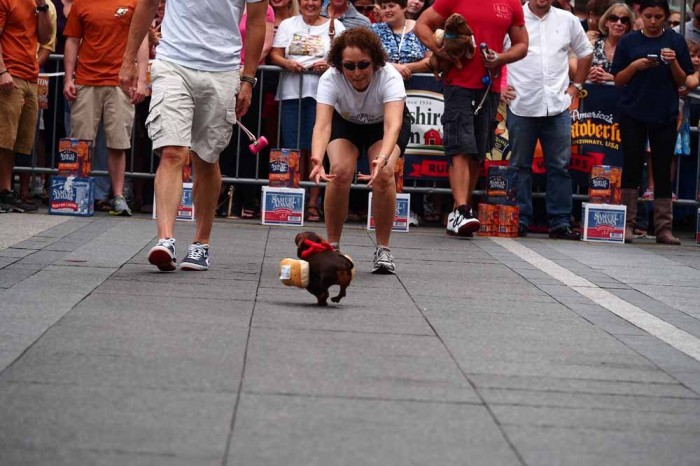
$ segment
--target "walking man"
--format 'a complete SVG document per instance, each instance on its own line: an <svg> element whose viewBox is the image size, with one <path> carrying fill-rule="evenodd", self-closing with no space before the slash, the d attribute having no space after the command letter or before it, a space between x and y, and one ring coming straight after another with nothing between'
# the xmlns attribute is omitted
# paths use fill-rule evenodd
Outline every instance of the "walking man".
<svg viewBox="0 0 700 466"><path fill-rule="evenodd" d="M448 175L454 202L454 210L448 215L447 234L470 237L481 227L472 209L473 204L472 193L477 184L480 166L493 145L493 140L500 89L500 70L503 65L522 59L527 54L528 36L524 26L523 11L519 0L486 0L478 2L447 0L436 0L433 5L421 14L414 29L417 36L433 53L449 59L437 45L433 36L434 30L444 27L445 21L451 14L458 13L463 16L473 31L476 44L486 43L489 54L476 53L473 58L461 62L461 70L456 65L443 77L444 87L443 139L446 155L449 159ZM509 50L502 51L505 36L510 38L511 46Z"/></svg>
<svg viewBox="0 0 700 466"><path fill-rule="evenodd" d="M582 89L592 61L592 47L578 19L566 11L552 7L552 0L531 0L524 6L525 23L530 39L530 47L526 58L507 67L509 90L516 94L506 94L506 100L510 102L506 121L511 145L511 166L518 168L517 194L519 211L519 236L526 236L529 226L533 219L532 196L532 164L535 147L538 139L541 143L546 169L546 208L551 238L576 240L580 239L580 234L571 230L570 219L572 207L572 183L568 169L571 153L571 120L569 106ZM569 81L568 53L570 49L578 59L574 81Z"/></svg>
<svg viewBox="0 0 700 466"><path fill-rule="evenodd" d="M182 170L187 156L191 152L194 169L193 195L197 221L194 239L180 265L183 270L207 270L209 266L209 242L221 181L218 159L221 152L229 143L236 120L246 114L251 102L252 90L265 36L267 0L224 0L210 1L168 0L161 28L162 34L157 50L157 58L151 67L152 91L150 112L146 123L153 147L160 156L155 182L158 242L149 252L148 261L162 271L173 271L176 267L174 224L182 194ZM141 0L138 5L133 19L120 76L122 85L130 93L135 92L135 59L138 48L148 31L160 0ZM241 36L238 26L243 7L247 5L244 74L240 73Z"/></svg>

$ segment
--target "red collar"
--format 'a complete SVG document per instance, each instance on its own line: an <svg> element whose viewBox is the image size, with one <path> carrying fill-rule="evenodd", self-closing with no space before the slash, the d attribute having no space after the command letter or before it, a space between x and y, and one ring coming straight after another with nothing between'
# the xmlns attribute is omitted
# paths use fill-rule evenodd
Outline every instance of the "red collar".
<svg viewBox="0 0 700 466"><path fill-rule="evenodd" d="M308 248L301 252L301 256L304 260L317 253L334 250L333 246L329 243L325 241L319 242L315 242L308 239L305 239L303 243Z"/></svg>

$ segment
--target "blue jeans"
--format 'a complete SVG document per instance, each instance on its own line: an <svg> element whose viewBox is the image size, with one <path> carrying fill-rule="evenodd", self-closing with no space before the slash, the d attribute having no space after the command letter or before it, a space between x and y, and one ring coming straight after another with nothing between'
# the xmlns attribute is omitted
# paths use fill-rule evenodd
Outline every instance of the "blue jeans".
<svg viewBox="0 0 700 466"><path fill-rule="evenodd" d="M571 118L568 110L558 115L543 117L524 117L515 115L508 109L507 124L511 149L510 165L518 169L517 194L519 213L519 222L526 226L532 223L533 218L532 197L532 163L537 140L541 142L546 170L546 210L550 229L570 226L570 217L572 209L572 182L568 169L571 153Z"/></svg>
<svg viewBox="0 0 700 466"><path fill-rule="evenodd" d="M295 149L310 150L311 146L311 140L316 114L316 99L309 97L301 99L301 112L299 112L299 100L295 99L283 100L281 106L281 113L280 118L282 143L284 148Z"/></svg>

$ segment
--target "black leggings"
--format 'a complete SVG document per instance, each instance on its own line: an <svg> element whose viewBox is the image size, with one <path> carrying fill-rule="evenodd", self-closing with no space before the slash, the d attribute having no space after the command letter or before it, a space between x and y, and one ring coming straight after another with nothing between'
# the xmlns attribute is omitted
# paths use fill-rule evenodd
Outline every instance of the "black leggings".
<svg viewBox="0 0 700 466"><path fill-rule="evenodd" d="M655 198L671 198L672 194L671 171L671 164L674 154L675 143L677 135L676 121L662 124L648 124L622 114L620 120L620 128L624 158L624 163L622 177L622 189L638 189L641 183L644 155L647 138L651 149Z"/></svg>

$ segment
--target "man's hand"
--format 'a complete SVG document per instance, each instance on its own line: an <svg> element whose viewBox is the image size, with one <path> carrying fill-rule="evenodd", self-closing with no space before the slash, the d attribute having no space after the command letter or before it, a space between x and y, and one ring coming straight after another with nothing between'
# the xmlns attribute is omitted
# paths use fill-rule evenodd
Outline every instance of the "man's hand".
<svg viewBox="0 0 700 466"><path fill-rule="evenodd" d="M77 99L77 87L72 79L66 79L63 92L65 97L67 101L72 102Z"/></svg>
<svg viewBox="0 0 700 466"><path fill-rule="evenodd" d="M14 81L8 70L8 72L3 73L0 77L0 91L8 93L12 91L16 88Z"/></svg>
<svg viewBox="0 0 700 466"><path fill-rule="evenodd" d="M252 101L252 86L250 83L243 81L240 88L239 92L236 98L236 117L240 120L248 111Z"/></svg>
<svg viewBox="0 0 700 466"><path fill-rule="evenodd" d="M137 84L136 90L132 96L130 96L131 102L135 105L139 104L139 103L143 102L147 94L147 86L145 81L139 80Z"/></svg>
<svg viewBox="0 0 700 466"><path fill-rule="evenodd" d="M124 59L119 74L120 86L133 102L136 94L137 94L138 82L138 75L137 66L135 60L130 60Z"/></svg>

